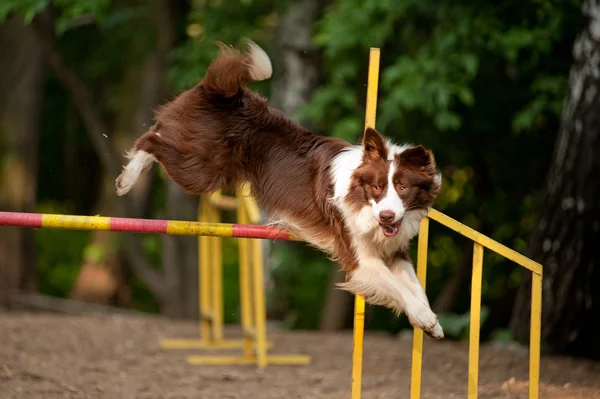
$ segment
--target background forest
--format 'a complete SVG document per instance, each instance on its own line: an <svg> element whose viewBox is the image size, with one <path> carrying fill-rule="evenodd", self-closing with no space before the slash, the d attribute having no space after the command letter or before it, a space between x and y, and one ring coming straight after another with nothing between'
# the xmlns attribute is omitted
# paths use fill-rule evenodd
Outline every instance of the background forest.
<svg viewBox="0 0 600 399"><path fill-rule="evenodd" d="M600 235L600 187L598 183L600 143L600 6L591 0L474 1L390 0L175 0L1 0L0 11L0 210L194 220L199 199L185 194L156 166L128 197L116 197L113 183L124 161L123 153L152 123L153 109L199 81L216 51L215 40L236 44L247 36L263 47L274 61L274 78L251 86L269 98L273 105L317 132L359 142L362 132L369 46L382 49L377 128L388 136L432 148L443 174L443 188L435 208L545 265L543 335L545 350L600 358L600 346L591 326L600 316L600 257L597 252ZM92 232L17 229L0 228L0 302L19 291L102 303L180 318L197 318L197 244L196 238ZM268 317L295 329L351 329L353 297L332 288L342 277L324 255L300 243L268 243ZM430 235L428 294L448 336L458 339L467 337L472 243L433 222ZM527 341L529 324L529 280L517 265L486 252L483 281L482 339ZM238 320L237 242L224 240L225 321ZM381 307L369 307L366 328L396 333L409 324ZM235 215L226 213L224 220L232 222Z"/></svg>

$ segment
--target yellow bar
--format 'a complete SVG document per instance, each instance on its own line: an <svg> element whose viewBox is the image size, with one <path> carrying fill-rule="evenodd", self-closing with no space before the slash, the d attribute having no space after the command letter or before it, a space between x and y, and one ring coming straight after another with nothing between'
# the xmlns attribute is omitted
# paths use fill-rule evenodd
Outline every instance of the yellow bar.
<svg viewBox="0 0 600 399"><path fill-rule="evenodd" d="M237 200L233 197L225 196L218 194L220 195L214 195L210 197L210 202L212 206L223 210L227 210L231 211L237 209Z"/></svg>
<svg viewBox="0 0 600 399"><path fill-rule="evenodd" d="M354 321L353 342L352 385L351 399L360 399L361 395L362 369L363 346L364 334L365 304L363 296L356 295L355 298Z"/></svg>
<svg viewBox="0 0 600 399"><path fill-rule="evenodd" d="M110 230L110 217L90 216L80 216L62 215L44 214L42 218L42 227L51 227L64 229L83 230Z"/></svg>
<svg viewBox="0 0 600 399"><path fill-rule="evenodd" d="M161 348L165 349L178 350L201 349L212 349L216 350L221 349L244 349L245 340L239 339L224 339L218 342L211 342L201 339L165 339L160 341ZM273 343L267 340L267 349L273 348ZM252 348L255 342L251 342ZM253 356L252 352L249 356Z"/></svg>
<svg viewBox="0 0 600 399"><path fill-rule="evenodd" d="M368 77L367 92L366 105L365 124L365 128L370 127L375 128L376 124L376 113L378 89L379 70L380 60L380 48L370 47Z"/></svg>
<svg viewBox="0 0 600 399"><path fill-rule="evenodd" d="M229 224L209 222L210 223L199 224L194 222L180 221L169 221L167 228L167 234L176 235L200 235L216 237L233 237L233 225ZM205 201L210 201L207 197Z"/></svg>
<svg viewBox="0 0 600 399"><path fill-rule="evenodd" d="M362 375L362 362L363 352L364 330L365 306L364 297L357 295L355 298L354 321L353 350L352 387L352 391L351 395L352 399L360 399L361 395ZM380 55L380 48L370 48L369 59L367 91L365 121L364 128L370 127L375 128L376 124L376 116Z"/></svg>
<svg viewBox="0 0 600 399"><path fill-rule="evenodd" d="M478 396L478 374L479 356L480 334L480 317L481 307L483 256L483 247L479 242L474 242L471 296L470 321L469 354L468 379L468 399L476 399Z"/></svg>
<svg viewBox="0 0 600 399"><path fill-rule="evenodd" d="M538 263L486 236L446 215L434 209L431 209L428 216L432 219L474 241L516 263L536 273L541 274L542 272L542 266Z"/></svg>
<svg viewBox="0 0 600 399"><path fill-rule="evenodd" d="M216 343L223 339L223 306L222 283L222 245L221 238L217 237L211 237L209 246L210 250L210 257L212 305L212 314L213 318L212 323L213 339ZM208 209L209 221L216 223L220 222L220 211L209 204L207 205ZM220 196L220 189L215 195Z"/></svg>
<svg viewBox="0 0 600 399"><path fill-rule="evenodd" d="M255 239L251 240L252 252L252 262L253 280L255 324L254 326L256 333L256 350L257 364L260 369L264 368L268 365L267 356L266 333L266 304L264 288L264 273L263 260L262 241Z"/></svg>
<svg viewBox="0 0 600 399"><path fill-rule="evenodd" d="M243 347L243 341L239 340L222 340L218 342L212 342L202 339L166 339L159 342L162 349L180 349L184 350L191 349L238 349Z"/></svg>
<svg viewBox="0 0 600 399"><path fill-rule="evenodd" d="M424 333L422 329L414 328L413 335L412 368L411 366L411 386L410 399L420 399L422 366L422 353ZM425 216L420 223L418 242L417 276L424 290L426 286L427 258L429 227L429 219Z"/></svg>
<svg viewBox="0 0 600 399"><path fill-rule="evenodd" d="M250 187L248 183L244 183L241 188L241 198L243 202L246 209L248 221L247 223L256 224L260 223L261 219L260 210L254 199L251 195Z"/></svg>
<svg viewBox="0 0 600 399"><path fill-rule="evenodd" d="M239 278L240 290L241 312L241 324L244 331L253 328L252 317L252 305L250 281L251 277L249 272L250 268L250 248L248 239L239 239ZM237 222L244 225L248 222L245 204L239 190L237 196L238 201ZM252 356L252 351L254 344L252 337L244 335L243 341L244 343L244 352L245 356Z"/></svg>
<svg viewBox="0 0 600 399"><path fill-rule="evenodd" d="M211 314L211 307L210 260L210 247L209 242L210 238L206 236L199 236L199 307L200 315ZM211 342L211 321L204 317L200 317L200 333L201 339L207 342ZM200 202L200 222L208 222L208 197L202 196Z"/></svg>
<svg viewBox="0 0 600 399"><path fill-rule="evenodd" d="M255 356L189 356L187 359L188 363L194 365L249 365L258 364L260 360ZM311 358L310 356L302 355L269 355L265 357L265 366L269 364L284 365L305 365L310 364Z"/></svg>
<svg viewBox="0 0 600 399"><path fill-rule="evenodd" d="M540 353L541 331L542 296L542 275L540 274L532 273L532 286L531 309L530 338L530 365L529 388L529 399L539 399Z"/></svg>

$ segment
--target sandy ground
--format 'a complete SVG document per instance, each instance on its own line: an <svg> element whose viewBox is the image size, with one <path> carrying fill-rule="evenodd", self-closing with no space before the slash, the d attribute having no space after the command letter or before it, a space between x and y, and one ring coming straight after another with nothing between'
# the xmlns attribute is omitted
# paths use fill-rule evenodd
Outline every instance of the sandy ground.
<svg viewBox="0 0 600 399"><path fill-rule="evenodd" d="M67 398L200 398L204 399L237 398L265 399L272 398L350 398L352 333L323 334L319 333L272 331L269 337L276 343L272 353L298 353L311 355L313 360L310 366L270 366L261 372L252 366L190 366L185 361L186 355L208 352L162 350L158 343L160 338L194 337L198 331L195 324L126 316L104 317L65 316L52 314L0 313L0 399ZM386 337L375 334L366 334L363 368L363 399L408 398L411 358L411 339ZM467 343L425 341L422 398L465 398L467 390ZM526 349L511 346L496 347L486 346L481 349L480 368L480 398L527 398L528 356ZM600 363L568 358L543 357L541 398L600 398ZM239 329L227 329L228 337L234 337Z"/></svg>

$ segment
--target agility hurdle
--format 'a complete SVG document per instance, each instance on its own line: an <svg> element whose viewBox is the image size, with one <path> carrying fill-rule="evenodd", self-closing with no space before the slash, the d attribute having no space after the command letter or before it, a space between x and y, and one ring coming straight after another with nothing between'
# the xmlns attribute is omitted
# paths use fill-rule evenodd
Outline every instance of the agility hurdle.
<svg viewBox="0 0 600 399"><path fill-rule="evenodd" d="M254 244L248 245L247 240L239 239L239 268L241 317L243 338L237 340L223 339L222 253L221 239L216 237L198 236L199 252L199 321L200 339L167 339L160 342L161 347L165 349L237 349L244 348L245 358L215 357L208 359L192 358L187 361L196 364L203 362L211 362L219 364L245 363L249 361L253 348L257 349L259 367L265 367L263 345L267 350L273 346L271 342L262 342L262 337L266 337L265 328L257 327L259 322L253 316L258 316L260 312L259 308L261 301L253 283L254 277L253 271L255 267L264 268L262 256L254 258L253 253L262 249L254 249ZM223 196L220 190L209 196L202 196L197 219L201 223L220 223L220 211L237 211L237 221L243 224L251 223L256 224L260 223L260 213L258 207L251 197L247 186L243 185L236 192L236 197ZM281 358L268 357L267 363L277 361L281 363L306 364L311 360L305 356Z"/></svg>
<svg viewBox="0 0 600 399"><path fill-rule="evenodd" d="M161 340L161 347L168 349L243 349L243 355L187 356L188 363L195 365L212 365L255 364L261 369L270 364L286 364L305 365L310 363L312 357L304 355L270 355L266 352L274 345L267 340L266 325L266 305L264 293L264 267L262 246L259 240L248 241L244 239L239 239L239 268L242 340L223 340L222 250L221 238L205 236L199 236L199 284L200 340ZM249 187L245 184L236 189L236 197L223 196L220 191L202 198L199 214L199 223L219 223L221 210L237 210L237 221L244 225L250 223L255 225L261 222L259 208L251 197Z"/></svg>
<svg viewBox="0 0 600 399"><path fill-rule="evenodd" d="M425 288L426 278L429 220L433 220L474 241L470 323L468 383L468 399L478 398L478 383L480 315L483 255L484 247L532 271L531 327L530 332L529 398L535 399L539 397L540 341L541 325L542 266L505 246L436 210L432 209L421 222L418 241L417 276ZM248 224L226 224L215 222L196 222L80 216L6 212L0 212L0 225L40 228L52 228L78 230L94 230L181 235L197 235L205 250L212 246L200 240L204 237L223 237L298 240L286 232L273 227ZM365 302L361 296L355 297L352 375L352 399L361 399L362 364ZM367 109L364 127L375 127L375 119L380 50L376 48L370 48L369 81L367 92ZM260 345L263 349L255 356L251 355L253 334L244 335L244 356L220 362L205 358L197 360L199 364L257 364L260 368L269 363L266 353L266 340L262 338L254 341L254 346ZM423 331L419 329L414 329L410 399L420 398L422 365ZM263 279L263 268L254 267L254 288L259 304L264 304ZM201 324L202 336L206 338L212 322L219 321L218 317L206 317L205 324ZM255 317L256 326L265 325L264 305L255 307L259 315ZM257 249L251 255L257 265L262 257L260 244L255 244ZM251 328L248 316L242 311L242 326ZM216 300L219 288L213 288L212 295L206 291L205 295ZM240 265L240 273L250 273L242 264L248 265L247 258ZM218 336L218 328L213 326L212 343ZM241 212L238 221L248 221L248 216ZM202 274L205 281L219 282L208 277L205 270Z"/></svg>

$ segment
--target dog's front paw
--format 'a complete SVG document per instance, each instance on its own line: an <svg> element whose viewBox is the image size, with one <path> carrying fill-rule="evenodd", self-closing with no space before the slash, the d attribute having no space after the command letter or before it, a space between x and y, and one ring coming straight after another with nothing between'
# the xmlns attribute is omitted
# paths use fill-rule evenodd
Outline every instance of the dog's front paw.
<svg viewBox="0 0 600 399"><path fill-rule="evenodd" d="M423 329L424 333L428 335L430 337L436 339L443 339L444 337L444 333L442 328L438 321L433 328L429 329Z"/></svg>
<svg viewBox="0 0 600 399"><path fill-rule="evenodd" d="M435 339L440 339L444 338L444 333L442 328L438 321L437 317L428 307L424 306L419 306L419 308L412 312L408 315L410 323L414 327L422 329L427 335Z"/></svg>

